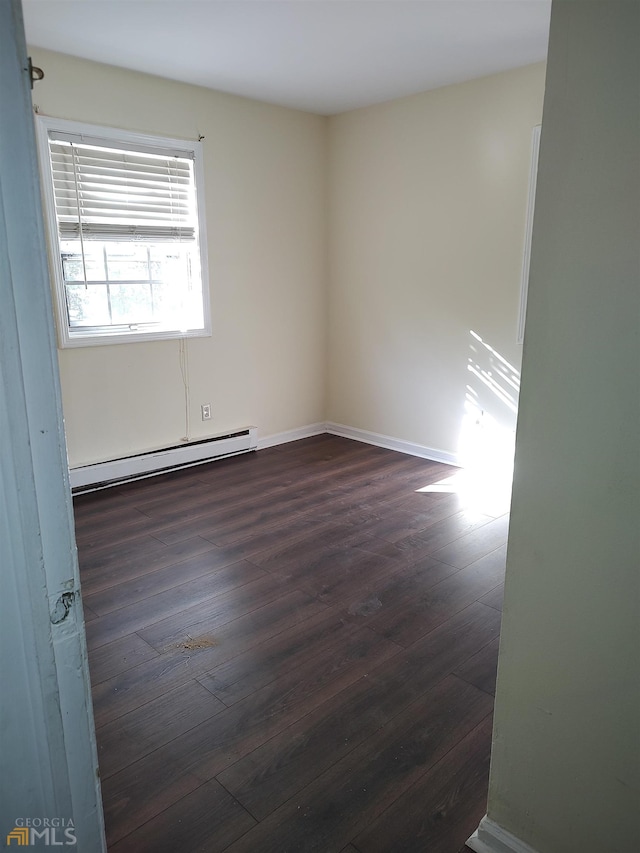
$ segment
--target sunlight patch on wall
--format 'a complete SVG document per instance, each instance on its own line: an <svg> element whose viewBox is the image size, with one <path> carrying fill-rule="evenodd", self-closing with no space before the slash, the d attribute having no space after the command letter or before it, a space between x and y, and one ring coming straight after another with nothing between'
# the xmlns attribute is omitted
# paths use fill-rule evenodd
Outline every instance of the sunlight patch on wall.
<svg viewBox="0 0 640 853"><path fill-rule="evenodd" d="M458 449L458 456L462 469L450 477L419 490L426 492L450 492L458 494L463 508L497 516L509 511L515 443L515 430L520 382L520 372L493 347L471 329L467 367L468 381L466 386Z"/></svg>

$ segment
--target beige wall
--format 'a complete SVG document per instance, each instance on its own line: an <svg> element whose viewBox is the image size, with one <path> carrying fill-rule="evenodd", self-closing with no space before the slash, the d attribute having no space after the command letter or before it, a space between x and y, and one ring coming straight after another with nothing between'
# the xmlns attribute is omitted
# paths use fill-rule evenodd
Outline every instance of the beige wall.
<svg viewBox="0 0 640 853"><path fill-rule="evenodd" d="M34 92L34 101L44 114L162 135L191 138L204 134L204 161L213 337L188 340L191 438L254 424L263 437L323 420L325 405L325 263L326 119L33 48L33 61L45 70L45 79ZM115 457L180 441L185 434L184 392L179 363L179 341L165 341L70 349L59 352L69 456L72 466ZM213 421L201 422L200 403L212 403Z"/></svg>
<svg viewBox="0 0 640 853"><path fill-rule="evenodd" d="M262 437L327 420L458 455L469 423L506 447L514 429L520 349L515 341L532 129L540 120L545 67L532 66L327 119L36 49L32 54L46 74L33 99L44 114L169 136L194 138L203 133L213 337L188 340L191 439L256 423ZM178 442L185 436L185 406L177 340L61 350L59 354L70 462L75 466ZM213 421L201 422L200 403L212 403ZM483 378L469 371L469 359Z"/></svg>
<svg viewBox="0 0 640 853"><path fill-rule="evenodd" d="M393 437L452 454L459 453L467 394L485 414L485 421L509 432L515 428L515 406L504 402L501 393L517 397L508 381L519 368L521 355L516 336L532 130L541 119L545 66L536 65L343 114L330 119L329 234L330 299L328 420ZM470 358L498 382L497 394L467 369Z"/></svg>
<svg viewBox="0 0 640 853"><path fill-rule="evenodd" d="M640 420L640 256L638 246L640 219L640 100L640 4L602 2L556 3L553 8L532 252L532 260L495 721L488 816L542 853L633 853L638 850L640 802L640 458L637 445Z"/></svg>

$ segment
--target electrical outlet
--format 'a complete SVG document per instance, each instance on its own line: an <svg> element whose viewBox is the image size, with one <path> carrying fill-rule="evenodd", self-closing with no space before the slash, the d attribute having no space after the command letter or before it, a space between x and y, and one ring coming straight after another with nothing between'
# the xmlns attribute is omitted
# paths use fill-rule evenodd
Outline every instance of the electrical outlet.
<svg viewBox="0 0 640 853"><path fill-rule="evenodd" d="M212 415L211 414L211 403L201 404L201 415L203 421L210 420Z"/></svg>

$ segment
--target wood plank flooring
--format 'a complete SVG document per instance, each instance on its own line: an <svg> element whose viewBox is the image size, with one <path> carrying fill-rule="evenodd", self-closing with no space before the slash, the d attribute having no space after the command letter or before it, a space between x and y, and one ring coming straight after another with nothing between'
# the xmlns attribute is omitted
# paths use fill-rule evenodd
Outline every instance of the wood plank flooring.
<svg viewBox="0 0 640 853"><path fill-rule="evenodd" d="M485 811L508 518L464 507L455 493L422 490L451 476L456 469L337 437L324 435L75 498L75 514L109 852L124 853L205 851L211 853L460 853Z"/></svg>

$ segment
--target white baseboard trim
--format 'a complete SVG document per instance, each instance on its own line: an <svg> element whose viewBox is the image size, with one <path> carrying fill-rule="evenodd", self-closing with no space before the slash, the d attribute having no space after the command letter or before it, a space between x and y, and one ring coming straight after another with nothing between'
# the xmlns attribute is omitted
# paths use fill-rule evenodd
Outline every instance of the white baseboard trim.
<svg viewBox="0 0 640 853"><path fill-rule="evenodd" d="M400 439L332 422L320 422L263 437L258 437L257 448L259 450L302 439L326 433L335 435L430 460L456 466L460 465L456 454L445 451L427 447Z"/></svg>
<svg viewBox="0 0 640 853"><path fill-rule="evenodd" d="M302 427L278 433L258 439L257 448L259 450L294 441L322 434L327 432L327 423L320 422Z"/></svg>
<svg viewBox="0 0 640 853"><path fill-rule="evenodd" d="M392 450L442 463L459 466L456 454L445 451L427 447L407 441L376 433L331 422L327 422L326 427L326 432Z"/></svg>
<svg viewBox="0 0 640 853"><path fill-rule="evenodd" d="M216 438L200 439L177 447L142 451L130 457L94 463L70 469L71 484L74 489L87 488L94 484L112 484L129 479L150 476L173 467L185 467L247 450L259 450L327 433L438 462L454 465L459 465L454 454L368 431L331 422L319 422L263 437L256 437L257 431L254 426L244 430L251 436L246 439L234 439L235 443L227 447L217 446L214 452L205 451L207 444Z"/></svg>
<svg viewBox="0 0 640 853"><path fill-rule="evenodd" d="M538 853L535 849L501 827L486 816L481 821L479 827L467 841L466 846L476 853Z"/></svg>

